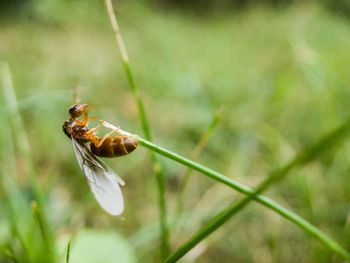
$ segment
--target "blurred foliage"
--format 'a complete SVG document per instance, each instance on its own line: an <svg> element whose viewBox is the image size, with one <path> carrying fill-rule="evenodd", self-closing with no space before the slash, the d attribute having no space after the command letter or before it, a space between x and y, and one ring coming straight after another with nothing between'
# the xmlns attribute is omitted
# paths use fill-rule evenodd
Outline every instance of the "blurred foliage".
<svg viewBox="0 0 350 263"><path fill-rule="evenodd" d="M345 15L348 19L350 16L350 1L348 0L340 0L336 1L328 0L323 0L328 8L338 14L340 14Z"/></svg>
<svg viewBox="0 0 350 263"><path fill-rule="evenodd" d="M266 6L274 8L285 8L292 5L299 4L308 4L313 3L322 5L329 10L341 15L350 16L350 0L339 0L335 1L329 0L254 0L219 0L215 1L211 0L142 0L141 2L147 5L153 5L153 7L162 7L168 10L170 9L177 8L192 13L197 13L201 14L205 13L209 14L213 12L231 12L235 13L259 6ZM3 17L10 16L20 16L29 17L32 19L36 19L42 12L52 20L54 16L64 16L68 13L64 10L67 6L67 1L47 0L0 0L0 12ZM89 11L94 11L91 7L96 5L96 1L74 0L76 1L71 1L70 5L74 5L77 9L77 13ZM97 13L93 12L89 15L95 17ZM118 4L124 2L120 0L115 0Z"/></svg>
<svg viewBox="0 0 350 263"><path fill-rule="evenodd" d="M0 12L2 16L11 14L12 15L19 12L25 10L23 9L28 9L28 5L29 6L31 1L25 0L0 0Z"/></svg>
<svg viewBox="0 0 350 263"><path fill-rule="evenodd" d="M269 172L289 160L298 151L343 121L349 115L350 85L349 63L350 26L348 21L338 16L318 2L296 2L280 8L272 8L258 4L237 13L217 12L209 13L205 20L171 8L165 10L147 2L119 1L116 9L137 81L140 85L155 136L156 142L185 155L189 155L218 108L222 105L226 108L222 121L197 160L253 187ZM20 111L36 168L39 186L45 201L49 223L57 246L72 238L71 254L75 253L74 236L88 228L104 229L108 234L121 236L139 262L157 262L159 246L158 241L156 192L148 160L143 149L123 158L108 161L109 165L123 177L127 184L123 189L126 202L126 211L122 218L113 218L105 214L94 200L76 162L71 144L60 128L68 116L67 109L72 103L71 85L76 79L81 85L79 97L91 105L91 115L105 119L132 132L140 133L138 117L118 55L104 6L101 1L46 1L32 0L19 17L14 13L4 19L0 28L0 58L10 64ZM298 229L260 206L252 205L193 251L183 262L207 262L220 261L249 262L339 262L342 261ZM329 152L321 158L293 174L269 192L269 196L316 224L345 246L350 247L350 218L349 149L350 145L347 141L336 151ZM32 212L33 186L29 178L28 170L15 138L18 131L11 128L2 94L0 100L0 116L3 127L0 131L1 180L0 187L0 261L8 262L11 257L25 258L28 252L32 262L47 255L40 230ZM230 190L194 173L190 182L180 227L172 226L172 246L177 247L206 220L238 196ZM164 161L165 171L169 181L168 201L171 208L169 218L173 218L177 197L185 169L168 161ZM30 251L22 251L20 236L30 236L26 241ZM57 248L57 257L63 260L66 254Z"/></svg>
<svg viewBox="0 0 350 263"><path fill-rule="evenodd" d="M248 9L253 8L257 6L267 6L273 8L285 8L292 5L299 4L308 4L312 3L317 4L322 4L323 6L336 13L344 15L348 17L350 16L350 0L341 0L337 1L327 0L262 0L219 0L215 1L211 0L152 0L159 5L168 8L179 8L183 10L191 11L202 14L205 13L210 13L218 11L221 12L233 12L233 13L242 11L244 12Z"/></svg>
<svg viewBox="0 0 350 263"><path fill-rule="evenodd" d="M158 4L165 6L170 6L180 8L190 9L201 12L201 13L206 12L211 12L214 10L219 10L223 11L224 10L228 11L227 8L231 11L245 9L257 5L261 6L263 5L273 7L280 7L288 5L298 1L299 0L220 0L216 1L210 0L158 0Z"/></svg>

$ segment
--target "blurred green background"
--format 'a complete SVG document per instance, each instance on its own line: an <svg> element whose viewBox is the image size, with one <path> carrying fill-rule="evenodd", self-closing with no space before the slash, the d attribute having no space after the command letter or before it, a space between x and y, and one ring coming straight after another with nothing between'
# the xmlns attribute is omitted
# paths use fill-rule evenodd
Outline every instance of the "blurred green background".
<svg viewBox="0 0 350 263"><path fill-rule="evenodd" d="M225 108L222 118L197 160L253 187L271 171L283 165L301 149L344 121L350 112L350 1L200 1L118 1L114 3L136 81L140 87L156 143L189 157L219 107ZM47 262L52 259L48 250L53 250L55 262L65 262L67 241L71 240L71 262L159 262L159 247L157 190L147 152L142 147L129 156L106 161L127 182L123 190L127 209L121 218L108 216L96 203L76 162L71 143L63 133L61 127L73 102L71 86L78 81L80 99L90 105L90 115L102 118L133 133L142 134L138 115L120 59L109 21L102 1L17 0L0 2L0 55L2 75L0 103L1 128L0 133L0 262ZM254 203L194 249L181 262L342 262L342 260L295 226L264 208ZM302 169L295 170L287 179L272 188L265 194L312 222L350 250L350 193L349 172L350 144L346 142ZM172 250L177 248L206 221L240 195L194 172L185 196L184 220L170 225ZM161 159L167 180L168 219L174 223L177 201L186 169L168 160ZM24 130L19 126L6 93L6 79L10 78L6 62L9 66ZM32 203L36 193L40 193L48 216L47 223L41 223L41 214Z"/></svg>

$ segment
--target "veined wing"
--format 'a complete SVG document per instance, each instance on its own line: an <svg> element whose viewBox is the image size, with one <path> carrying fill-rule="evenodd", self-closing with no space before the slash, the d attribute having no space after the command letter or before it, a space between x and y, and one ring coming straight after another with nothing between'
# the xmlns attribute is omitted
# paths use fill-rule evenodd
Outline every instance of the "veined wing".
<svg viewBox="0 0 350 263"><path fill-rule="evenodd" d="M79 142L73 138L72 139L74 149L79 165L87 179L91 190L99 204L104 210L112 215L119 215L123 212L124 208L124 203L120 185L124 185L123 180L119 177L105 164L101 161L94 155L91 152L84 143Z"/></svg>

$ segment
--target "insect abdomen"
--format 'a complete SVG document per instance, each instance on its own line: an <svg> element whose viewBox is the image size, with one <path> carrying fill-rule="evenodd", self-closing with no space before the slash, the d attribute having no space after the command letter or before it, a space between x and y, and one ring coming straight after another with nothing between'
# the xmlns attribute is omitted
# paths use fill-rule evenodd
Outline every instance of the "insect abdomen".
<svg viewBox="0 0 350 263"><path fill-rule="evenodd" d="M134 137L130 136L116 136L114 137L108 138L103 142L101 146L97 147L93 142L90 147L92 152L92 153L98 156L103 157L114 157L127 155L136 149L138 143L136 139Z"/></svg>

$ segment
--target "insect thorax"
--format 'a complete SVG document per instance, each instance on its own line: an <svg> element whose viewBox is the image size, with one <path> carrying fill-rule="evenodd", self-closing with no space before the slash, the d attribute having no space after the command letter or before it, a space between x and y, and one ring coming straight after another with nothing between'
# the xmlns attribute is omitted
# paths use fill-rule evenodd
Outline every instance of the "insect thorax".
<svg viewBox="0 0 350 263"><path fill-rule="evenodd" d="M89 130L88 126L76 124L78 123L73 120L66 120L63 125L63 130L66 135L70 138L72 138L72 136L75 140L80 141L86 142L90 140L89 139L87 135L87 131Z"/></svg>

